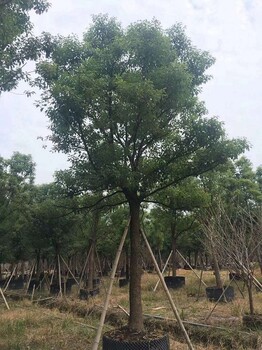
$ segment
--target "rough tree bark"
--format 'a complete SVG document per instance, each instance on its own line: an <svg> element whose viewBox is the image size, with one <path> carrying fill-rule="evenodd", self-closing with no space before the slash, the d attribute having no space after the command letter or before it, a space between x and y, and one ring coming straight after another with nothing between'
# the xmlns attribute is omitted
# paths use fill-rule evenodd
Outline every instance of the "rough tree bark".
<svg viewBox="0 0 262 350"><path fill-rule="evenodd" d="M131 247L130 262L130 284L129 288L130 304L130 313L129 322L128 326L130 331L139 332L143 331L143 318L141 296L141 279L142 271L141 248L140 218L140 203L137 198L132 198L134 199L129 199L130 217L130 243Z"/></svg>

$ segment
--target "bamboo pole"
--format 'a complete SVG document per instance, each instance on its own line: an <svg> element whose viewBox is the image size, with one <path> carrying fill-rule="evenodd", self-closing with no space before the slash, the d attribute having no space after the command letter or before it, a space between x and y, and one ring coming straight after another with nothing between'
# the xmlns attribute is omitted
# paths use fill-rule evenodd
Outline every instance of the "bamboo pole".
<svg viewBox="0 0 262 350"><path fill-rule="evenodd" d="M31 268L29 279L26 287L25 294L27 294L29 287L32 277L33 273L36 263L34 265L33 263L32 270Z"/></svg>
<svg viewBox="0 0 262 350"><path fill-rule="evenodd" d="M237 282L237 280L238 279L234 278L234 281L243 299L245 298L243 293ZM229 273L232 273L231 269L230 271L229 269ZM232 276L234 276L233 274ZM244 282L245 284L245 281Z"/></svg>
<svg viewBox="0 0 262 350"><path fill-rule="evenodd" d="M245 275L249 277L250 276L252 280L254 285L261 291L262 291L262 285L257 279L244 265L245 264L243 264L239 262L239 264L243 270L245 274Z"/></svg>
<svg viewBox="0 0 262 350"><path fill-rule="evenodd" d="M59 297L62 297L62 287L61 272L60 257L59 253L57 257L58 261L58 271L59 287Z"/></svg>
<svg viewBox="0 0 262 350"><path fill-rule="evenodd" d="M164 273L170 259L172 255L173 251L172 249L171 251L162 270L161 274L162 273L163 276L163 272ZM160 280L159 278L153 290L155 292L160 282Z"/></svg>
<svg viewBox="0 0 262 350"><path fill-rule="evenodd" d="M189 321L184 320L183 323L184 324L192 325L193 326L206 328L217 329L225 331L229 331L230 329L228 328L217 326L206 324L199 323L195 322ZM169 321L176 321L175 319L163 317L162 316L146 314L143 314L145 317L159 319ZM251 335L250 334L249 332L245 332L235 329L233 330L241 334Z"/></svg>
<svg viewBox="0 0 262 350"><path fill-rule="evenodd" d="M223 291L219 298L210 312L205 319L206 322L212 314L218 304L222 298L222 296L225 300L226 299L225 294L226 291L233 281L235 277L233 277L233 278L229 283L225 289L223 289Z"/></svg>
<svg viewBox="0 0 262 350"><path fill-rule="evenodd" d="M97 350L98 348L102 332L106 314L108 308L110 296L112 291L113 284L118 264L123 247L128 231L130 222L130 218L125 229L118 248L114 262L110 277L110 282L107 293L102 313L100 319L99 328L98 326L97 332L92 348L92 350Z"/></svg>
<svg viewBox="0 0 262 350"><path fill-rule="evenodd" d="M84 273L86 269L87 264L89 259L89 255L90 256L93 243L93 241L91 245L86 259L85 262L80 278L79 284L79 288L80 290L82 280L84 275Z"/></svg>
<svg viewBox="0 0 262 350"><path fill-rule="evenodd" d="M99 271L101 275L102 278L103 275L102 268L99 257L96 247L95 246L95 251L98 263L99 269ZM102 286L105 291L106 293L107 291L107 290L104 283L101 283ZM101 282L103 281L101 277Z"/></svg>
<svg viewBox="0 0 262 350"><path fill-rule="evenodd" d="M16 265L13 270L7 283L3 291L4 293L6 291L9 285L14 274L17 267Z"/></svg>
<svg viewBox="0 0 262 350"><path fill-rule="evenodd" d="M157 272L162 285L165 291L170 303L172 309L179 325L185 337L187 343L190 350L194 350L193 344L192 343L187 332L181 319L175 304L174 303L171 295L168 289L164 280L164 278L160 270L151 248L146 236L143 230L141 228L142 235L143 237L150 254Z"/></svg>
<svg viewBox="0 0 262 350"><path fill-rule="evenodd" d="M75 277L68 265L62 256L60 256L62 260L67 268L69 272L77 284L80 285L80 284Z"/></svg>
<svg viewBox="0 0 262 350"><path fill-rule="evenodd" d="M54 277L55 273L55 266L54 268L51 275L49 289L50 290L51 285L53 282Z"/></svg>
<svg viewBox="0 0 262 350"><path fill-rule="evenodd" d="M203 267L202 267L200 275L200 279L199 283L198 292L196 300L197 302L199 299L201 286L201 282L203 273Z"/></svg>
<svg viewBox="0 0 262 350"><path fill-rule="evenodd" d="M182 320L183 324L186 324L194 326L207 328L223 330L224 331L228 331L228 328L217 326L206 324L199 323L190 321ZM177 321L176 319L172 318L165 317L158 315L146 314L144 314L142 315L148 318L160 319L161 320L169 321L174 322L172 321ZM117 306L128 316L129 316L129 314L122 306L118 304ZM235 330L239 333L243 334L250 335L250 333L237 330Z"/></svg>
<svg viewBox="0 0 262 350"><path fill-rule="evenodd" d="M103 276L102 269L99 256L97 250L95 246L95 252L97 260L99 271L99 272L102 277L102 274Z"/></svg>
<svg viewBox="0 0 262 350"><path fill-rule="evenodd" d="M2 290L2 288L0 288L0 292L4 301L5 304L8 310L10 310L10 308L8 304L6 299Z"/></svg>
<svg viewBox="0 0 262 350"><path fill-rule="evenodd" d="M34 283L31 297L31 303L33 301L35 289L35 285Z"/></svg>
<svg viewBox="0 0 262 350"><path fill-rule="evenodd" d="M207 285L202 279L195 271L193 268L187 261L183 256L178 250L176 250L179 255L183 260L189 267L192 271L198 278L198 280L199 278L201 282L206 288L207 286ZM201 271L202 273L202 270Z"/></svg>
<svg viewBox="0 0 262 350"><path fill-rule="evenodd" d="M32 300L32 302L36 302L36 303L49 300L54 299L54 297L49 297L45 298Z"/></svg>
<svg viewBox="0 0 262 350"><path fill-rule="evenodd" d="M127 310L125 310L122 306L118 304L117 306L129 317L130 315Z"/></svg>
<svg viewBox="0 0 262 350"><path fill-rule="evenodd" d="M40 289L42 286L41 282L42 283L44 281L45 281L48 289L50 292L50 284L51 284L49 279L47 275L45 273L44 276L40 283Z"/></svg>

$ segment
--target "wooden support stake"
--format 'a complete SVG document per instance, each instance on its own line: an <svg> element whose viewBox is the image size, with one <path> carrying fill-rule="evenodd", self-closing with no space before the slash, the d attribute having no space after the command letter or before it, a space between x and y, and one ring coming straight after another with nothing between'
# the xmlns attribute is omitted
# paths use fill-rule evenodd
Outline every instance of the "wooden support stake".
<svg viewBox="0 0 262 350"><path fill-rule="evenodd" d="M34 283L31 297L31 303L33 301L35 289L35 285Z"/></svg>
<svg viewBox="0 0 262 350"><path fill-rule="evenodd" d="M170 303L172 309L179 325L185 337L187 343L190 350L194 350L194 349L193 345L185 328L175 304L174 303L171 295L168 289L164 280L164 278L160 270L151 248L146 236L143 230L141 230L141 232L145 242L150 254L157 272L162 285L165 291Z"/></svg>
<svg viewBox="0 0 262 350"><path fill-rule="evenodd" d="M38 303L39 302L50 300L55 298L53 297L48 297L47 298L37 299L31 301Z"/></svg>
<svg viewBox="0 0 262 350"><path fill-rule="evenodd" d="M4 293L6 291L9 285L14 274L17 267L16 265L13 270L7 283L3 291Z"/></svg>
<svg viewBox="0 0 262 350"><path fill-rule="evenodd" d="M59 297L62 297L62 287L61 272L61 266L60 261L60 257L58 254L57 258L58 262L58 271L59 287Z"/></svg>
<svg viewBox="0 0 262 350"><path fill-rule="evenodd" d="M71 275L77 284L80 285L80 284L75 277L71 270L66 262L61 255L61 258L68 270Z"/></svg>
<svg viewBox="0 0 262 350"><path fill-rule="evenodd" d="M91 253L93 243L92 243L89 250L84 266L80 277L79 285L79 289L80 291L81 284L84 274L84 273L86 269L87 264L89 259L89 257Z"/></svg>
<svg viewBox="0 0 262 350"><path fill-rule="evenodd" d="M210 312L205 319L206 322L210 317L218 304L223 297L224 297L225 300L225 293L226 291L233 281L235 277L233 277L233 278L229 283L225 289L223 289L223 291L219 298Z"/></svg>
<svg viewBox="0 0 262 350"><path fill-rule="evenodd" d="M206 288L207 286L207 285L202 279L195 271L192 267L183 256L178 250L176 250L179 255L183 260L189 267L192 271L198 278L198 280L199 278L201 282Z"/></svg>
<svg viewBox="0 0 262 350"><path fill-rule="evenodd" d="M161 274L162 273L163 276L163 272L164 273L170 259L172 255L173 251L172 249L171 251L162 270ZM155 292L159 284L160 280L159 278L153 290Z"/></svg>
<svg viewBox="0 0 262 350"><path fill-rule="evenodd" d="M8 310L10 310L10 308L5 297L3 292L1 288L0 287L0 292L3 299Z"/></svg>
<svg viewBox="0 0 262 350"><path fill-rule="evenodd" d="M54 278L55 272L55 266L52 272L49 286L49 291L50 293L51 286Z"/></svg>
<svg viewBox="0 0 262 350"><path fill-rule="evenodd" d="M199 300L201 285L202 278L203 272L203 267L202 267L200 275L200 279L199 283L198 292L196 300L197 302Z"/></svg>
<svg viewBox="0 0 262 350"><path fill-rule="evenodd" d="M102 269L99 256L97 250L95 246L95 252L98 264L99 272L101 276L103 275L102 270Z"/></svg>
<svg viewBox="0 0 262 350"><path fill-rule="evenodd" d="M32 270L31 268L29 279L26 287L25 294L27 294L29 287L32 277L33 273L36 263L34 265L33 263Z"/></svg>
<svg viewBox="0 0 262 350"><path fill-rule="evenodd" d="M108 309L109 301L112 290L114 280L118 264L123 247L128 232L130 221L130 219L125 229L118 248L114 262L110 277L110 282L107 293L102 313L100 318L100 322L94 342L92 348L92 350L97 350L99 345L100 340L103 328L107 310Z"/></svg>
<svg viewBox="0 0 262 350"><path fill-rule="evenodd" d="M118 304L117 306L129 317L131 315L126 311L128 310L125 310L122 306Z"/></svg>
<svg viewBox="0 0 262 350"><path fill-rule="evenodd" d="M234 277L234 281L243 299L245 298L245 297L242 290L241 289L237 282L237 279L235 278ZM229 272L230 273L232 273L231 269ZM244 282L245 284L245 281Z"/></svg>

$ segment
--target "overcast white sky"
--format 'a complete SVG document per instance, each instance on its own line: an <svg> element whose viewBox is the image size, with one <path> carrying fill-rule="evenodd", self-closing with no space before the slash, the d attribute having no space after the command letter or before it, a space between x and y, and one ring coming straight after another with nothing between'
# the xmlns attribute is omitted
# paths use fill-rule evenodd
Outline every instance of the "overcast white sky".
<svg viewBox="0 0 262 350"><path fill-rule="evenodd" d="M260 135L260 123L262 112L262 0L95 0L51 0L52 6L46 14L40 16L32 15L36 34L46 31L55 34L59 33L64 35L75 33L80 36L90 24L92 14L105 13L118 18L124 26L137 20L157 18L161 22L163 27L167 28L176 22L181 22L187 27L187 33L194 45L201 49L207 50L216 58L216 62L210 71L214 78L204 86L202 97L211 115L217 115L225 124L225 128L229 137L246 137L252 145L251 151L246 154L255 167L262 165L262 139ZM66 159L64 155L51 153L49 148L43 150L41 141L37 140L37 136L46 136L48 132L48 121L44 114L34 107L34 98L28 98L18 94L24 92L25 86L21 86L15 91L3 94L0 98L0 155L8 159L14 151L32 155L37 164L36 183L51 182L54 171L66 167Z"/></svg>

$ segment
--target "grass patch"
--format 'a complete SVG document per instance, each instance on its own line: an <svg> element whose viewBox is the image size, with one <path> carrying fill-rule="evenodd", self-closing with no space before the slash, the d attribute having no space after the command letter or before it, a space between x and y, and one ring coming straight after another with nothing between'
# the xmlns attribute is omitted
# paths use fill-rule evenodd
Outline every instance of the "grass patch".
<svg viewBox="0 0 262 350"><path fill-rule="evenodd" d="M84 325L90 324L85 320L81 319L81 325L78 318L69 314L63 314L56 310L43 309L42 307L28 304L26 305L21 302L16 304L9 303L11 310L0 309L0 350L66 350L87 349L95 334L93 330Z"/></svg>
<svg viewBox="0 0 262 350"><path fill-rule="evenodd" d="M97 327L105 296L105 291L110 279L105 277L102 281L99 295L86 301L80 301L77 297L77 290L73 290L72 296L62 299L56 299L53 303L48 300L49 308L45 308L30 302L30 300L12 301L8 298L11 310L6 310L4 303L0 303L0 350L73 350L90 349L96 333L91 327ZM193 323L205 323L211 327L202 327L185 324L196 350L205 349L245 349L245 350L258 348L259 335L262 335L262 331L250 332L243 328L241 322L241 317L248 309L247 292L244 288L244 299L240 292L243 288L243 282L231 283L235 288L235 300L229 303L219 303L210 317L206 319L215 304L206 300L205 287L201 284L199 292L199 279L190 271L181 269L177 274L186 277L185 287L170 291L172 298L176 305L182 320ZM144 273L142 277L142 294L144 314L160 317L156 319L145 317L145 323L150 330L154 328L170 332L171 338L171 349L186 350L187 346L176 321L167 321L175 318L166 295L160 283L155 293L153 290L158 280L157 274ZM127 323L127 318L120 306L129 312L128 287L119 288L118 281L115 281L110 302L108 314L106 320L105 331ZM212 271L204 271L203 279L208 286L214 285L214 276ZM262 311L262 293L254 292L255 306L258 313ZM223 275L224 283L229 284L228 272L224 271Z"/></svg>

